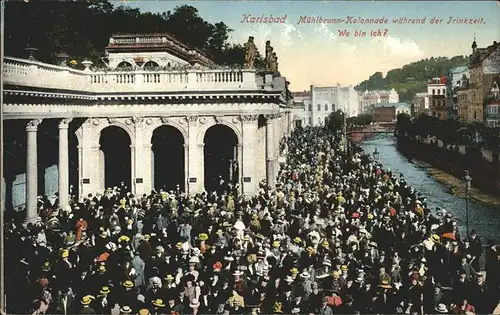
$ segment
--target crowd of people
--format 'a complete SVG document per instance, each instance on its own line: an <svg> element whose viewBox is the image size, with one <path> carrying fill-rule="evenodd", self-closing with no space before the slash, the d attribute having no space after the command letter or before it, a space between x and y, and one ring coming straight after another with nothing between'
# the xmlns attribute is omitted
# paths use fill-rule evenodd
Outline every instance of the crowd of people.
<svg viewBox="0 0 500 315"><path fill-rule="evenodd" d="M484 249L475 230L469 235L461 234L450 213L444 209L431 209L425 198L407 184L403 175L391 173L355 146L343 147L338 134L323 128L298 128L282 140L285 161L281 166L274 188L264 183L256 196L242 196L236 188L221 194L209 193L188 196L179 191L161 191L142 196L135 196L120 187L72 202L71 206L61 209L44 199L40 199L38 223L25 225L11 220L5 228L7 309L9 314L323 314L500 314L500 247L488 246Z"/></svg>

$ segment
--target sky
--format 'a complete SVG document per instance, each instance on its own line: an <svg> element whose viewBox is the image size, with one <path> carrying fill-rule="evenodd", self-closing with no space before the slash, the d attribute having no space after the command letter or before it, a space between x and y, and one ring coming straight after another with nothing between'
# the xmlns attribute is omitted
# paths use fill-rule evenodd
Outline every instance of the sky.
<svg viewBox="0 0 500 315"><path fill-rule="evenodd" d="M278 57L280 73L291 82L290 90L295 91L309 90L310 85L329 86L338 84L345 85L355 85L361 82L377 71L386 72L412 62L431 57L452 57L458 55L469 55L474 36L479 47L487 47L495 41L500 41L500 1L307 1L156 1L156 0L110 1L116 5L123 5L140 9L144 12L160 12L173 11L176 6L187 4L197 8L200 16L211 23L222 21L234 30L230 35L229 42L245 44L249 36L254 36L259 51L264 55L266 40L270 40ZM341 19L341 23L299 23L302 17L321 17L325 19ZM387 23L377 24L346 23L348 16L358 19L387 19ZM426 19L424 24L395 24L392 19L405 18L410 19ZM279 23L252 22L251 17L279 17ZM450 18L469 19L460 24L448 23ZM347 30L350 36L340 36L339 31ZM365 32L366 36L356 36L356 31ZM370 36L370 31L374 31L382 36ZM430 23L441 19L441 23ZM245 21L245 14L251 18Z"/></svg>

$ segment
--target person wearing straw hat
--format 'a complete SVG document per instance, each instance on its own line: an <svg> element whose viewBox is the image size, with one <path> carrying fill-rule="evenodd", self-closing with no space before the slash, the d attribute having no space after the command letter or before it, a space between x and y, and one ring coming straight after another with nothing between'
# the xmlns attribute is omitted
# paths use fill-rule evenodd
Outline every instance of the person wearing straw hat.
<svg viewBox="0 0 500 315"><path fill-rule="evenodd" d="M97 295L97 298L95 302L95 308L97 313L100 314L106 314L110 312L112 307L112 299L110 299L111 290L109 286L103 286L99 291L99 295Z"/></svg>
<svg viewBox="0 0 500 315"><path fill-rule="evenodd" d="M132 314L133 311L131 307L127 305L123 305L125 306L120 307L119 312L120 310L120 315L125 315Z"/></svg>
<svg viewBox="0 0 500 315"><path fill-rule="evenodd" d="M142 308L144 309L140 309L137 314L138 315L151 315L150 311L146 308Z"/></svg>
<svg viewBox="0 0 500 315"><path fill-rule="evenodd" d="M197 314L200 307L200 303L198 299L197 298L190 300L189 306L191 309L193 315L195 315Z"/></svg>
<svg viewBox="0 0 500 315"><path fill-rule="evenodd" d="M151 301L152 309L152 314L161 314L165 312L166 305L165 304L163 300L164 299L156 299Z"/></svg>
<svg viewBox="0 0 500 315"><path fill-rule="evenodd" d="M91 307L91 305L94 299L94 297L89 295L85 295L87 296L82 297L81 302L82 308L79 312L79 314L96 314L95 310Z"/></svg>
<svg viewBox="0 0 500 315"><path fill-rule="evenodd" d="M120 306L124 305L128 305L129 306L133 309L135 309L137 298L137 294L135 290L134 289L134 282L130 280L127 280L122 283L122 289L117 298L119 299L117 301Z"/></svg>

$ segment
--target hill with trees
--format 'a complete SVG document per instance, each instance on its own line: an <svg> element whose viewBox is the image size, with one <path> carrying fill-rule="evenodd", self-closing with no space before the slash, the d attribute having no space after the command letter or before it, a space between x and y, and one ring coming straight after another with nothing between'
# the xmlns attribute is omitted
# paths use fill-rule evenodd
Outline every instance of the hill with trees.
<svg viewBox="0 0 500 315"><path fill-rule="evenodd" d="M399 93L400 101L404 101L411 102L416 93L427 92L427 82L429 78L438 77L445 75L454 68L467 65L469 60L467 56L456 56L451 58L444 57L430 58L411 63L400 68L388 71L384 78L382 72L377 72L370 76L369 79L362 82L355 87L356 91L375 90L389 90L393 88Z"/></svg>
<svg viewBox="0 0 500 315"><path fill-rule="evenodd" d="M202 18L195 7L187 5L178 6L172 11L160 13L142 12L138 9L123 6L115 7L107 0L58 1L33 0L29 1L5 1L5 19L4 23L5 37L5 55L16 57L27 57L24 49L28 46L38 49L36 56L38 60L54 63L59 53L66 53L73 59L80 61L87 58L97 65L102 64L101 58L104 57L104 50L111 35L119 33L168 33L189 46L202 50L218 64L223 65L242 65L244 61L244 49L242 44L232 44L228 43L229 34L233 31L222 21L212 24ZM255 62L257 66L262 63L262 57L258 55Z"/></svg>

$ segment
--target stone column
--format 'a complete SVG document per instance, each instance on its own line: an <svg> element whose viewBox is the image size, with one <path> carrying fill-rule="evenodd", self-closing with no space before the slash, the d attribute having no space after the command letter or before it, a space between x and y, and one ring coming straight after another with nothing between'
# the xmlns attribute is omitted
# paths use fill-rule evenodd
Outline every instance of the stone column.
<svg viewBox="0 0 500 315"><path fill-rule="evenodd" d="M42 120L40 119L35 119L30 121L29 121L26 127L27 137L27 148L26 171L26 223L30 223L36 221L38 213L37 208L38 184L37 163L38 165L37 156L37 134L38 126Z"/></svg>
<svg viewBox="0 0 500 315"><path fill-rule="evenodd" d="M242 144L238 144L237 147L237 152L238 170L238 184L239 182L241 186L243 173L242 174L243 167L242 169L243 161L243 146Z"/></svg>
<svg viewBox="0 0 500 315"><path fill-rule="evenodd" d="M242 178L241 176L242 184L242 190L243 194L249 196L253 195L257 192L259 185L259 179L255 177L256 173L256 164L255 158L257 154L256 147L258 123L257 125L258 115L248 115L246 116L242 116L243 124L243 136L242 143L243 141L242 164L241 166L242 170Z"/></svg>
<svg viewBox="0 0 500 315"><path fill-rule="evenodd" d="M69 118L65 118L60 121L59 126L59 152L58 171L59 179L58 186L59 202L59 206L62 210L64 207L69 205L69 153L68 132L69 124L72 120Z"/></svg>
<svg viewBox="0 0 500 315"><path fill-rule="evenodd" d="M190 189L189 184L189 146L188 144L184 144L184 185L181 185L181 189L187 194L189 194Z"/></svg>
<svg viewBox="0 0 500 315"><path fill-rule="evenodd" d="M131 192L137 196L141 196L146 193L149 193L151 189L149 185L151 181L150 177L152 173L150 170L151 152L151 144L147 140L146 129L146 125L153 123L150 118L146 119L143 117L133 117L131 121L127 120L128 124L134 123L135 132L134 133L135 138L134 141L135 146L131 146Z"/></svg>
<svg viewBox="0 0 500 315"><path fill-rule="evenodd" d="M188 124L187 154L185 157L187 164L186 191L190 196L201 192L204 190L204 144L198 142L198 134L200 130L199 124L204 124L207 120L204 118L200 120L199 117L193 116L187 118Z"/></svg>
<svg viewBox="0 0 500 315"><path fill-rule="evenodd" d="M273 187L275 186L274 173L274 125L273 121L269 119L266 126L266 176L267 182L269 186Z"/></svg>

